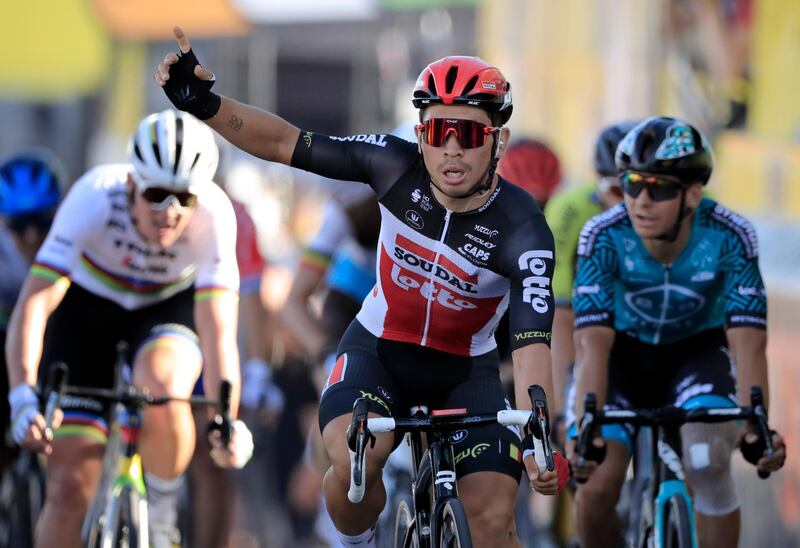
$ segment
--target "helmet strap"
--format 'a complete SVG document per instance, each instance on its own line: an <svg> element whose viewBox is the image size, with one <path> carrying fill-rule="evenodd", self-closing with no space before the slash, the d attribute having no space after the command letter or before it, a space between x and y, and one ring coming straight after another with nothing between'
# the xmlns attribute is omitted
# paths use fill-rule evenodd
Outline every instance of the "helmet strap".
<svg viewBox="0 0 800 548"><path fill-rule="evenodd" d="M492 134L493 141L490 162L484 177L465 195L458 196L454 196L446 192L441 188L431 179L431 184L438 190L447 197L456 199L469 198L477 194L484 194L490 190L492 185L498 161L496 156L499 145L498 141L496 137L496 132Z"/></svg>

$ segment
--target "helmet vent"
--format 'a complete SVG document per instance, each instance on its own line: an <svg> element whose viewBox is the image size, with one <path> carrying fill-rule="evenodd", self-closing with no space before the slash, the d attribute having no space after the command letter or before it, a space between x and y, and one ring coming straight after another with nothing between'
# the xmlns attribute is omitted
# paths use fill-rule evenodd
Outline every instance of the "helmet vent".
<svg viewBox="0 0 800 548"><path fill-rule="evenodd" d="M139 147L138 143L134 143L134 152L136 156L139 160L143 162L145 161L139 148Z"/></svg>
<svg viewBox="0 0 800 548"><path fill-rule="evenodd" d="M156 159L156 163L159 165L162 165L162 161L161 159L158 140L157 139L153 141L152 146L154 154Z"/></svg>
<svg viewBox="0 0 800 548"><path fill-rule="evenodd" d="M466 95L474 88L477 83L478 77L477 75L474 75L468 82L464 88L462 92L462 95Z"/></svg>
<svg viewBox="0 0 800 548"><path fill-rule="evenodd" d="M201 156L202 155L198 152L195 157L194 161L192 162L190 170L194 168L198 162Z"/></svg>
<svg viewBox="0 0 800 548"><path fill-rule="evenodd" d="M448 94L452 94L456 79L458 75L458 66L451 66L448 71L445 79L446 93Z"/></svg>
<svg viewBox="0 0 800 548"><path fill-rule="evenodd" d="M183 135L183 117L177 117L176 122L175 155L173 169L173 173L177 175L178 167L180 163L181 153L182 149Z"/></svg>
<svg viewBox="0 0 800 548"><path fill-rule="evenodd" d="M438 95L438 93L436 87L436 83L434 78L432 74L429 74L428 81L428 86L430 93L434 97Z"/></svg>

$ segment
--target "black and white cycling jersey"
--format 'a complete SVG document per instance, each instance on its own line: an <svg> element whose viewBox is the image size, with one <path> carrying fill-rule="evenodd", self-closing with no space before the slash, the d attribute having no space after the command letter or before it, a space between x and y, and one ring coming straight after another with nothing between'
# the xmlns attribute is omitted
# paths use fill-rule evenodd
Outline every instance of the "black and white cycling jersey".
<svg viewBox="0 0 800 548"><path fill-rule="evenodd" d="M375 288L365 299L357 319L374 336L396 341L412 343L463 356L481 355L495 348L494 331L504 311L510 308L511 342L513 348L540 342L549 345L554 307L551 282L554 265L554 247L552 235L537 204L525 191L502 179L485 204L477 209L461 213L450 211L439 204L430 190L430 178L416 145L390 135L360 135L348 137L331 137L310 132L302 132L295 149L291 165L331 178L364 182L370 185L378 196L382 216Z"/></svg>

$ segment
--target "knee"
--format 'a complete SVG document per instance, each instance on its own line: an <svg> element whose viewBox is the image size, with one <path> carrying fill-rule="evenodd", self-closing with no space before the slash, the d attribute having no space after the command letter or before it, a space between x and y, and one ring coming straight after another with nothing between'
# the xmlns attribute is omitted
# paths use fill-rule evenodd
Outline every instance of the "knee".
<svg viewBox="0 0 800 548"><path fill-rule="evenodd" d="M683 462L686 479L692 489L695 507L698 512L706 515L715 516L728 514L739 508L739 501L731 471L731 455L737 436L735 425L686 425L682 430L684 451Z"/></svg>
<svg viewBox="0 0 800 548"><path fill-rule="evenodd" d="M576 509L583 516L594 514L601 513L610 508L612 512L618 501L621 489L621 484L596 472L590 478L587 482L578 486L575 499Z"/></svg>
<svg viewBox="0 0 800 548"><path fill-rule="evenodd" d="M83 517L93 494L92 489L93 485L88 476L78 467L70 467L65 469L48 470L47 493L47 502L51 509L63 516Z"/></svg>
<svg viewBox="0 0 800 548"><path fill-rule="evenodd" d="M514 533L514 501L496 497L488 499L484 496L478 504L465 502L470 531L476 545L487 546L495 546L502 545L510 539Z"/></svg>

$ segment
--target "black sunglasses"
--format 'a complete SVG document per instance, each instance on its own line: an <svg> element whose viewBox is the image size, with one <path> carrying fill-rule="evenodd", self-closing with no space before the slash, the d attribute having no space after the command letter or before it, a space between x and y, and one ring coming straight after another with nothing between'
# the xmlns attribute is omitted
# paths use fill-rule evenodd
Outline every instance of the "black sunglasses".
<svg viewBox="0 0 800 548"><path fill-rule="evenodd" d="M642 191L646 189L651 199L657 202L670 200L676 198L685 186L680 179L667 176L645 174L629 171L621 173L619 177L624 193L634 198L638 197Z"/></svg>
<svg viewBox="0 0 800 548"><path fill-rule="evenodd" d="M177 201L180 206L188 208L194 207L197 203L197 196L189 192L182 192L156 187L149 187L141 192L142 197L155 209L165 209L173 202L173 198Z"/></svg>
<svg viewBox="0 0 800 548"><path fill-rule="evenodd" d="M17 234L24 234L30 227L41 233L47 233L52 225L54 215L54 211L45 211L47 212L34 213L10 217L6 217L6 224L9 230Z"/></svg>

